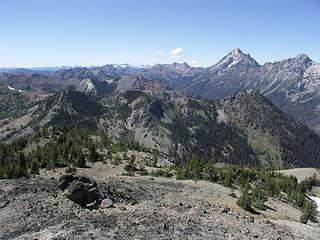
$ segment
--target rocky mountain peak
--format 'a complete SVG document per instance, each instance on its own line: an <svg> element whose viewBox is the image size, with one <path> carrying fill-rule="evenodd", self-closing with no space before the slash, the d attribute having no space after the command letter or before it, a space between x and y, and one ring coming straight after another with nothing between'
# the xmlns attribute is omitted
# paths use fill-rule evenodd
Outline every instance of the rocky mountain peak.
<svg viewBox="0 0 320 240"><path fill-rule="evenodd" d="M191 66L185 62L182 64L185 68L191 68Z"/></svg>
<svg viewBox="0 0 320 240"><path fill-rule="evenodd" d="M111 70L109 69L113 70L116 70L115 66L112 64L107 64L103 66L102 65L102 69L106 69Z"/></svg>
<svg viewBox="0 0 320 240"><path fill-rule="evenodd" d="M299 54L294 58L296 62L301 63L311 63L312 61L309 57L308 55L301 53Z"/></svg>
<svg viewBox="0 0 320 240"><path fill-rule="evenodd" d="M242 49L236 48L232 50L231 53L231 54L235 55L239 54L243 54L244 53L240 50Z"/></svg>
<svg viewBox="0 0 320 240"><path fill-rule="evenodd" d="M223 71L227 70L232 69L235 67L247 67L245 68L251 67L255 67L259 66L259 65L256 60L255 60L248 54L243 53L239 48L235 48L228 54L224 57L216 64L211 67L211 70L220 72Z"/></svg>
<svg viewBox="0 0 320 240"><path fill-rule="evenodd" d="M181 74L182 73L187 73L191 72L193 68L185 62L183 63L173 62L175 63L169 64L157 64L150 68L150 70L156 71L173 72Z"/></svg>
<svg viewBox="0 0 320 240"><path fill-rule="evenodd" d="M185 62L181 64L181 63L174 62L172 65L172 67L177 68L192 68Z"/></svg>
<svg viewBox="0 0 320 240"><path fill-rule="evenodd" d="M305 69L311 66L314 62L305 54L301 54L303 53L299 54L295 57L282 60L278 62L276 62L270 65L270 62L269 64L270 66L274 65L275 66L281 66L282 69L290 70L290 72L294 71L292 70L293 68L300 69L303 71L303 69Z"/></svg>

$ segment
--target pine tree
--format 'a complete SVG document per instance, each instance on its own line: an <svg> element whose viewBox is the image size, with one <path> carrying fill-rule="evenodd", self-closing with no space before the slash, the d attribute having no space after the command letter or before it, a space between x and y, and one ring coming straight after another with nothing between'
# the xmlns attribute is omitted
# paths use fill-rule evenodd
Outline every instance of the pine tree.
<svg viewBox="0 0 320 240"><path fill-rule="evenodd" d="M17 164L16 164L14 176L18 178L19 177L28 176L27 171L26 160L25 155L21 152L19 152L17 159Z"/></svg>
<svg viewBox="0 0 320 240"><path fill-rule="evenodd" d="M32 175L39 174L39 172L38 161L36 159L32 159L30 166L30 172Z"/></svg>
<svg viewBox="0 0 320 240"><path fill-rule="evenodd" d="M312 201L306 200L303 206L302 210L302 214L300 218L300 221L305 224L310 220L312 222L317 222L317 213L316 207L317 207L314 201Z"/></svg>
<svg viewBox="0 0 320 240"><path fill-rule="evenodd" d="M203 171L204 177L205 180L213 182L217 182L219 179L218 175L218 171L211 162L208 162L205 167Z"/></svg>
<svg viewBox="0 0 320 240"><path fill-rule="evenodd" d="M296 200L295 198L297 206L302 207L303 207L303 206L305 202L305 193L303 193L300 189L295 191L296 193Z"/></svg>
<svg viewBox="0 0 320 240"><path fill-rule="evenodd" d="M50 149L48 154L49 156L48 155L49 159L48 157L49 164L55 166L58 161L58 155L57 148L54 144Z"/></svg>
<svg viewBox="0 0 320 240"><path fill-rule="evenodd" d="M77 155L76 162L76 166L82 168L86 167L86 162L85 157L81 150L80 149Z"/></svg>
<svg viewBox="0 0 320 240"><path fill-rule="evenodd" d="M231 172L232 170L228 168L224 169L223 169L220 175L221 181L222 181L222 185L224 185L226 187L231 187L232 185L232 172Z"/></svg>
<svg viewBox="0 0 320 240"><path fill-rule="evenodd" d="M248 185L242 190L241 195L237 202L238 206L239 206L244 209L248 211L251 211L252 209L251 204L252 206L252 201L249 191L249 185Z"/></svg>
<svg viewBox="0 0 320 240"><path fill-rule="evenodd" d="M187 161L185 169L186 171L186 175L187 177L192 179L197 180L201 178L201 174L204 168L204 165L202 161L198 156L194 155Z"/></svg>
<svg viewBox="0 0 320 240"><path fill-rule="evenodd" d="M88 161L93 162L95 162L99 160L99 154L97 153L93 144L90 144L89 147L88 152L89 150L88 157Z"/></svg>
<svg viewBox="0 0 320 240"><path fill-rule="evenodd" d="M267 197L266 192L260 187L258 186L254 189L253 189L251 193L252 201L253 206L261 210L265 211L267 209L264 203L266 200L267 202Z"/></svg>

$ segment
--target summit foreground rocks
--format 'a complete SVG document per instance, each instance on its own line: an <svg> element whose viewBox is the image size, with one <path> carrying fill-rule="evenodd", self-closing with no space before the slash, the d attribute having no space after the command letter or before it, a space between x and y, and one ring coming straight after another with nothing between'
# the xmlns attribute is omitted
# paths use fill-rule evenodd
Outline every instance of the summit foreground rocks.
<svg viewBox="0 0 320 240"><path fill-rule="evenodd" d="M314 226L308 226L287 220L275 221L265 216L259 215L252 215L238 208L233 198L228 195L230 190L220 185L206 182L181 181L159 178L114 176L101 178L76 176L42 176L35 178L15 180L0 180L0 198L2 203L11 200L0 211L0 239L317 239L320 235L320 230ZM288 204L276 210L282 210L286 208L294 212ZM287 217L294 218L294 214ZM89 203L95 203L88 207Z"/></svg>

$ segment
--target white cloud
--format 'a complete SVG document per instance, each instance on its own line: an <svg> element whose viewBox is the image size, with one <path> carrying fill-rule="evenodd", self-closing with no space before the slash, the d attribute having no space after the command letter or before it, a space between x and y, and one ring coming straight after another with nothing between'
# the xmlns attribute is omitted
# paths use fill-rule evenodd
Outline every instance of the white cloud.
<svg viewBox="0 0 320 240"><path fill-rule="evenodd" d="M155 53L158 55L163 55L165 53L162 51L156 51Z"/></svg>
<svg viewBox="0 0 320 240"><path fill-rule="evenodd" d="M194 67L200 67L200 64L199 66L198 61L194 60L191 61L191 66Z"/></svg>
<svg viewBox="0 0 320 240"><path fill-rule="evenodd" d="M174 49L168 54L171 55L172 58L179 58L182 53L182 52L185 50L181 48L178 48Z"/></svg>

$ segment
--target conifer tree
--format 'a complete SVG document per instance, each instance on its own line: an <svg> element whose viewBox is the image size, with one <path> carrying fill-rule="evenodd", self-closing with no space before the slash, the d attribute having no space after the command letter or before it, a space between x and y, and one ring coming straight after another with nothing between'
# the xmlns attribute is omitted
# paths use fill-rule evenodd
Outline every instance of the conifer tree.
<svg viewBox="0 0 320 240"><path fill-rule="evenodd" d="M32 175L39 174L39 172L38 161L36 159L32 159L30 166L30 172Z"/></svg>
<svg viewBox="0 0 320 240"><path fill-rule="evenodd" d="M27 172L26 161L25 155L21 152L20 151L17 157L17 164L16 164L14 176L17 177L27 176Z"/></svg>
<svg viewBox="0 0 320 240"><path fill-rule="evenodd" d="M302 214L300 218L300 221L305 224L310 220L312 222L317 222L317 213L316 207L317 207L314 201L312 201L306 200L303 206L302 210Z"/></svg>
<svg viewBox="0 0 320 240"><path fill-rule="evenodd" d="M241 195L237 202L238 206L239 206L244 209L248 211L251 211L252 209L251 204L252 206L252 201L249 191L249 185L247 184L245 188L242 189Z"/></svg>
<svg viewBox="0 0 320 240"><path fill-rule="evenodd" d="M95 162L99 160L99 154L97 153L95 148L93 144L90 144L89 147L88 152L89 150L88 157L88 161L93 162Z"/></svg>
<svg viewBox="0 0 320 240"><path fill-rule="evenodd" d="M82 167L80 168L86 167L86 162L85 157L81 150L80 149L77 155L76 162L76 166L78 167Z"/></svg>

